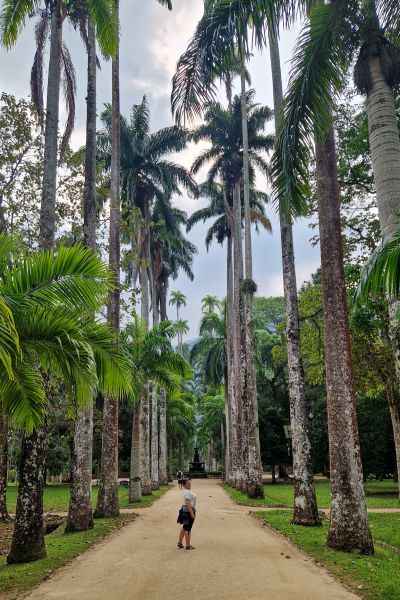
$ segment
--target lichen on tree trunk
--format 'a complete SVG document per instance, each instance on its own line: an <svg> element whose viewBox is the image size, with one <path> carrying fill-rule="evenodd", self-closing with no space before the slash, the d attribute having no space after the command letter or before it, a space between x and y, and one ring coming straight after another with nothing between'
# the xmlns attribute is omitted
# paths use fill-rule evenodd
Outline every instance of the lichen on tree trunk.
<svg viewBox="0 0 400 600"><path fill-rule="evenodd" d="M367 515L355 403L355 398L344 274L340 214L340 205L334 132L331 126L324 140L316 139L316 158L317 192L321 257L321 270L323 297L325 359L331 486L331 505L330 522L327 542L330 547L347 551L355 550L367 554L373 554L374 548Z"/></svg>
<svg viewBox="0 0 400 600"><path fill-rule="evenodd" d="M152 391L151 412L151 486L152 490L159 489L159 477L158 460L159 452L158 448L159 444L158 419L158 387L155 383L151 387Z"/></svg>
<svg viewBox="0 0 400 600"><path fill-rule="evenodd" d="M10 519L7 508L7 486L8 464L8 437L7 424L2 411L1 401L0 404L0 521L7 521Z"/></svg>
<svg viewBox="0 0 400 600"><path fill-rule="evenodd" d="M160 485L165 485L168 483L167 462L168 453L167 442L167 433L166 410L167 410L166 403L166 393L164 389L161 389L159 399L159 481Z"/></svg>
<svg viewBox="0 0 400 600"><path fill-rule="evenodd" d="M119 332L120 320L120 226L121 219L120 208L120 96L119 73L119 48L117 48L115 56L112 60L112 129L110 203L109 256L109 266L115 277L116 286L109 294L107 314L107 319L110 326L117 334ZM119 411L118 400L106 394L104 398L102 439L101 462L99 488L96 508L94 517L106 517L117 516L119 512L118 485L118 427ZM115 8L118 15L119 9L119 0L115 0Z"/></svg>
<svg viewBox="0 0 400 600"><path fill-rule="evenodd" d="M139 407L138 405L134 407L132 422L131 456L130 469L129 502L137 502L142 499L140 476L140 441L139 437L140 425L140 418Z"/></svg>
<svg viewBox="0 0 400 600"><path fill-rule="evenodd" d="M47 442L47 428L45 424L41 429L23 437L20 462L18 494L14 529L11 548L7 560L8 564L31 562L45 557L46 553L44 537L43 512L43 495L45 464L45 458Z"/></svg>

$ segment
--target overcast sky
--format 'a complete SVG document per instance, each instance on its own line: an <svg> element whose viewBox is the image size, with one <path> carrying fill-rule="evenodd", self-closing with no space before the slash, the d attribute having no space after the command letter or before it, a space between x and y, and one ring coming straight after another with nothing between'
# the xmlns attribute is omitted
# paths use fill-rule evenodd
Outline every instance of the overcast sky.
<svg viewBox="0 0 400 600"><path fill-rule="evenodd" d="M184 50L202 13L203 0L173 0L174 10L169 12L154 0L121 0L121 27L122 33L120 57L121 71L121 111L127 114L133 104L140 102L144 93L148 97L152 119L152 130L172 124L170 105L171 81L178 58ZM194 263L195 281L190 283L183 275L171 284L171 289L179 289L185 293L188 300L186 308L182 310L182 318L188 319L191 327L190 337L196 337L201 310L201 298L207 294L225 297L225 249L214 244L207 255L204 245L206 226L199 225L190 232L190 239L197 245L199 252ZM271 207L268 211L273 224L273 234L262 233L254 236L254 278L258 286L258 294L269 296L283 294L279 228L274 211ZM21 35L15 47L9 52L0 49L0 91L6 91L20 97L28 97L30 70L34 52L33 19ZM78 90L76 126L72 142L76 148L85 142L85 119L86 55L79 37L74 31L66 27L65 39L70 49L77 72ZM310 245L309 239L313 234L305 221L295 224L295 244L298 285L309 278L319 265L319 249ZM272 106L272 87L268 51L254 54L249 66L258 102ZM103 62L98 78L98 113L103 104L111 99L110 65ZM297 30L282 33L280 43L281 56L285 83L287 79L291 51L296 39ZM176 199L176 204L190 214L203 205L202 200L192 200L184 196ZM188 167L199 149L193 146L179 156L179 161ZM63 118L64 108L60 111ZM265 187L263 182L258 184Z"/></svg>

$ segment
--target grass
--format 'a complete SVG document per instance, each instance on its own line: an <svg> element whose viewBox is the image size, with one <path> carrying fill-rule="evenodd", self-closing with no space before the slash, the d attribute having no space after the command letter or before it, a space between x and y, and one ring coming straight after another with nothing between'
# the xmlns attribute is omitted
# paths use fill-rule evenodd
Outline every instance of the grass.
<svg viewBox="0 0 400 600"><path fill-rule="evenodd" d="M249 499L246 494L224 484L224 489L240 504L251 506L290 507L293 505L293 484L289 483L278 483L274 485L270 484L264 485L265 500L259 500ZM366 481L365 487L366 491L366 500L368 508L400 508L400 504L397 484L391 480L378 481L376 480ZM329 481L319 480L315 480L318 508L329 508L330 502L330 485Z"/></svg>
<svg viewBox="0 0 400 600"><path fill-rule="evenodd" d="M59 484L57 485L46 485L44 493L44 512L67 512L69 503L69 484ZM169 488L169 486L161 486L159 490L155 490L150 496L143 496L142 501L137 503L129 503L128 496L128 489L119 485L119 494L120 508L137 508L151 505L156 500L162 496ZM7 503L9 512L14 513L16 505L17 488L12 485L7 487ZM95 506L98 493L98 487L93 485L92 492L92 502L94 508Z"/></svg>
<svg viewBox="0 0 400 600"><path fill-rule="evenodd" d="M362 596L366 600L400 600L400 588L399 584L400 568L400 514L369 514L376 552L374 556L363 556L353 553L346 553L333 550L326 547L326 538L328 526L326 518L322 527L318 528L305 528L292 525L290 521L292 515L291 511L255 512L256 516L265 521L268 525L281 533L301 549L324 566L346 585ZM382 545L387 544L390 548Z"/></svg>
<svg viewBox="0 0 400 600"><path fill-rule="evenodd" d="M113 531L131 521L133 517L130 513L114 518L96 520L94 529L86 532L69 534L64 534L62 527L46 537L47 558L35 562L17 565L6 565L6 556L0 557L0 587L1 593L0 598L4 594L8 598L14 597L11 592L15 592L15 596L27 591L35 586L51 575L55 570L60 568L85 551Z"/></svg>

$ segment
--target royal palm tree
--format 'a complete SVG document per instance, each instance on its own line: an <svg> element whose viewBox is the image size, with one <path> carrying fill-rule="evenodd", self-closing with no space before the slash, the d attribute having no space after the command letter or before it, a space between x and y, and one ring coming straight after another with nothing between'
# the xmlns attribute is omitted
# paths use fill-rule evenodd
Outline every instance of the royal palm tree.
<svg viewBox="0 0 400 600"><path fill-rule="evenodd" d="M181 291L177 290L178 291L172 291L170 295L169 305L176 306L177 316L177 321L181 320L180 319L180 309L182 306L186 306L186 302L187 298L186 297Z"/></svg>
<svg viewBox="0 0 400 600"><path fill-rule="evenodd" d="M153 205L152 218L151 252L152 260L153 295L153 314L159 315L161 321L167 320L167 301L169 282L170 278L176 279L180 271L184 271L191 281L194 277L192 270L193 257L197 250L195 246L183 236L181 227L186 225L187 219L186 213L174 207L165 198L160 202L157 198ZM167 462L168 449L166 415L166 391L161 387L159 398L159 433L158 456L158 482L164 485L168 483ZM156 439L152 434L153 452L156 453Z"/></svg>
<svg viewBox="0 0 400 600"><path fill-rule="evenodd" d="M211 313L216 311L214 310L220 306L220 300L215 296L209 295L204 296L201 301L202 307L202 311L206 313Z"/></svg>
<svg viewBox="0 0 400 600"><path fill-rule="evenodd" d="M142 396L143 388L149 380L162 387L168 392L173 392L180 387L181 378L189 377L191 372L188 364L181 355L173 351L171 341L175 334L175 329L173 324L166 321L148 331L147 326L139 317L135 317L133 322L122 333L122 342L133 360L134 396L137 401ZM140 442L140 430L139 415L136 414L133 420L131 456L131 471L129 500L134 501L140 500L142 493L140 482L141 472L141 465L146 458L142 456L146 450ZM134 411L137 413L137 406Z"/></svg>
<svg viewBox="0 0 400 600"><path fill-rule="evenodd" d="M91 314L102 304L109 287L110 275L107 269L90 251L77 247L66 249L61 247L55 257L52 251L36 253L18 260L8 267L3 264L0 286L0 296L4 305L9 307L14 327L18 337L18 352L11 362L11 373L3 369L0 375L0 390L3 412L10 421L29 431L41 429L46 412L46 389L49 372L61 377L69 393L75 395L78 405L88 401L97 387L119 394L129 390L129 363L115 347L113 337L106 325L96 322ZM39 457L32 453L30 442L32 435L23 439L17 506L13 540L8 562L27 562L45 556L42 508L44 464L44 447L37 446ZM2 255L0 242L0 263Z"/></svg>
<svg viewBox="0 0 400 600"><path fill-rule="evenodd" d="M212 1L207 4L204 17L199 24L186 52L181 57L174 80L174 87L172 97L173 106L179 119L182 114L191 117L201 114L201 104L213 100L215 89L209 81L219 76L223 63L226 73L237 61L237 48L242 54L242 65L244 57L243 52L247 45L246 33L248 24L253 27L258 44L263 45L266 38L265 26L268 25L268 32L273 80L275 121L278 122L282 97L282 85L277 36L275 33L280 19L286 23L293 19L292 9L301 10L307 2L288 3L265 0L246 2L245 7L241 0L236 0L232 2ZM280 219L288 343L288 358L290 385L291 413L293 437L295 509L293 519L294 523L310 525L319 523L314 488L308 429L308 414L305 396L304 376L301 358L296 279L291 223L284 211L280 211ZM243 98L244 82L241 76ZM241 41L238 32L245 37ZM219 54L219 60L214 59Z"/></svg>

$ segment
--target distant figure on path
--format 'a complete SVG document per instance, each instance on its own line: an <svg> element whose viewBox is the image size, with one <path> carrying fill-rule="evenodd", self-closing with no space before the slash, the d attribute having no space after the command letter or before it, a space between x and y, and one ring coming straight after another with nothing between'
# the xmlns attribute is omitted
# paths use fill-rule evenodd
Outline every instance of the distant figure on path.
<svg viewBox="0 0 400 600"><path fill-rule="evenodd" d="M177 474L177 478L179 487L179 489L183 489L183 483L184 474L182 470L178 470Z"/></svg>
<svg viewBox="0 0 400 600"><path fill-rule="evenodd" d="M195 493L191 491L191 480L187 479L183 479L183 502L180 514L180 522L182 526L179 534L179 538L177 546L179 548L183 548L183 540L185 537L186 546L186 550L196 549L191 544L191 532L194 521L196 517L196 503L197 497Z"/></svg>

